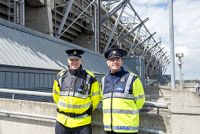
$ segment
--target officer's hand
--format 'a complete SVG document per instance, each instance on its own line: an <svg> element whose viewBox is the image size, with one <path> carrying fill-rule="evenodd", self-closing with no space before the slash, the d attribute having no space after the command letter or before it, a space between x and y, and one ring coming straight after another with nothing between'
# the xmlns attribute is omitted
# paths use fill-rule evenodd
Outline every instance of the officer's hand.
<svg viewBox="0 0 200 134"><path fill-rule="evenodd" d="M93 108L92 104L90 107L86 112L88 115L92 115Z"/></svg>

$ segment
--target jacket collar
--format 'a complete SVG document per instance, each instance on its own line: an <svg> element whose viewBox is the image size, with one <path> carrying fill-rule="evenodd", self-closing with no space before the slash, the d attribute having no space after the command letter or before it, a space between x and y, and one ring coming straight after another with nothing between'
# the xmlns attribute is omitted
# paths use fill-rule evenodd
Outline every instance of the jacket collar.
<svg viewBox="0 0 200 134"><path fill-rule="evenodd" d="M112 73L110 71L110 75L120 77L127 73L127 70L126 72L122 66L121 68L118 72Z"/></svg>
<svg viewBox="0 0 200 134"><path fill-rule="evenodd" d="M70 69L69 65L68 67L69 69L69 73L72 75L79 76L81 73L83 69L82 66L82 64L78 69L74 70Z"/></svg>

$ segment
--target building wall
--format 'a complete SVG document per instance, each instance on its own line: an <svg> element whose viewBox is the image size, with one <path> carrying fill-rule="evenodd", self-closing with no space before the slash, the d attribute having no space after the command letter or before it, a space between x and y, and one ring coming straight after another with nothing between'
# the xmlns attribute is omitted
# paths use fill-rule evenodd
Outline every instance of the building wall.
<svg viewBox="0 0 200 134"><path fill-rule="evenodd" d="M47 6L37 7L37 8L29 6L30 5L26 5L25 10L25 25L30 28L40 32L44 33L48 35L53 36L53 29L52 18L51 7Z"/></svg>
<svg viewBox="0 0 200 134"><path fill-rule="evenodd" d="M0 66L0 88L10 88L29 89L34 89L39 91L43 91L43 90L47 91L48 89L52 89L53 82L58 72L57 70L48 70L32 68L13 67L11 65L10 67Z"/></svg>
<svg viewBox="0 0 200 134"><path fill-rule="evenodd" d="M61 70L50 70L44 69L30 68L11 66L0 66L0 88L20 89L32 90L36 91L40 91L51 92L52 90L53 82L56 78L57 73ZM103 75L99 75L95 74L98 81L100 81Z"/></svg>

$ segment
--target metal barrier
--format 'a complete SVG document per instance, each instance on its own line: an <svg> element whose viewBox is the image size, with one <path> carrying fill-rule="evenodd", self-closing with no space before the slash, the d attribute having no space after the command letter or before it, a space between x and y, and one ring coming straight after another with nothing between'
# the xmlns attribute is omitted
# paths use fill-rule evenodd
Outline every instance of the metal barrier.
<svg viewBox="0 0 200 134"><path fill-rule="evenodd" d="M19 90L21 89L12 89L0 88L0 92L3 93L8 93L12 94L13 97L11 98L14 99L15 94L28 95L39 96L43 96L48 97L52 96L52 93L42 92L32 91L28 91L23 89Z"/></svg>
<svg viewBox="0 0 200 134"><path fill-rule="evenodd" d="M151 108L157 108L157 113L158 115L160 113L160 109L168 109L168 103L161 102L163 103L159 102L155 102L145 101L144 108L141 110L145 110L146 107L146 109L150 107Z"/></svg>
<svg viewBox="0 0 200 134"><path fill-rule="evenodd" d="M143 106L150 107L154 107L159 108L168 109L168 104L163 102L161 103L162 102L157 102L145 101L145 105Z"/></svg>
<svg viewBox="0 0 200 134"><path fill-rule="evenodd" d="M39 119L42 120L40 119L53 120L55 121L55 117L45 116L30 114L21 113L17 112L13 112L2 110L0 110L0 113L3 114L4 114L10 117L15 116L27 117Z"/></svg>
<svg viewBox="0 0 200 134"><path fill-rule="evenodd" d="M38 91L34 91L34 89L28 89L28 90L22 89L12 89L0 88L0 98L16 99L25 100L33 101L48 102L53 102L52 94L47 92ZM33 91L28 91L31 90Z"/></svg>
<svg viewBox="0 0 200 134"><path fill-rule="evenodd" d="M16 99L14 98L15 94L28 95L36 96L51 97L52 95L52 93L42 92L33 91L29 91L17 89L12 89L0 88L0 92L3 93L7 93L12 94L12 99ZM158 102L154 102L146 101L145 102L144 106L147 107L152 107L156 108L160 109L158 108L168 109L168 104L163 102L162 103Z"/></svg>

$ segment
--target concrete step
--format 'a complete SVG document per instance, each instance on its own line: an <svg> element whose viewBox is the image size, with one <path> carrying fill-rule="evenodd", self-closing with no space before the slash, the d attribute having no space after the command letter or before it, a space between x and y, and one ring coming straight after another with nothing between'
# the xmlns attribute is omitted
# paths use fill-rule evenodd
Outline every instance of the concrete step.
<svg viewBox="0 0 200 134"><path fill-rule="evenodd" d="M166 90L171 90L171 88L169 86L165 86L155 85L153 86L146 86L143 88L147 89L152 90L150 89L156 90L154 89L161 90L159 89Z"/></svg>
<svg viewBox="0 0 200 134"><path fill-rule="evenodd" d="M158 130L162 130L164 132L168 134L170 134L171 128L170 129L171 123L171 116L169 114L159 115L161 114L147 113L141 113L140 115L140 119L141 127L154 129Z"/></svg>
<svg viewBox="0 0 200 134"><path fill-rule="evenodd" d="M167 99L168 101L171 96L171 91L167 90L165 90L159 89L161 90L155 89L156 90L152 89L146 89L145 92L146 97L150 99L162 98L162 97Z"/></svg>
<svg viewBox="0 0 200 134"><path fill-rule="evenodd" d="M171 92L171 90L159 89L145 89L145 92L146 94L151 93L155 93L166 94L170 94Z"/></svg>

